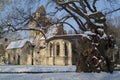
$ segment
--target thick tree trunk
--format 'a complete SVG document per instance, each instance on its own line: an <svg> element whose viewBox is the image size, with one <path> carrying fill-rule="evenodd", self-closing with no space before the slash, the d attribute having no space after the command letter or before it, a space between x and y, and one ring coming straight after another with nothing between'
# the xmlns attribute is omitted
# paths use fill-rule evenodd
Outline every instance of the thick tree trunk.
<svg viewBox="0 0 120 80"><path fill-rule="evenodd" d="M110 39L106 39L106 40L93 36L94 39L91 41L92 40L88 40L90 39L86 37L82 37L82 38L78 40L77 51L79 53L78 56L78 61L76 65L76 72L94 72L103 71L112 73L112 72L114 68L114 63L112 57L113 59L113 55L111 55L111 50L109 52L108 49L112 49L109 45L113 43L114 42L109 42L108 40Z"/></svg>
<svg viewBox="0 0 120 80"><path fill-rule="evenodd" d="M88 72L88 68L86 64L85 63L86 58L80 53L79 52L78 62L77 60L76 68L76 72Z"/></svg>
<svg viewBox="0 0 120 80"><path fill-rule="evenodd" d="M109 42L109 38L107 34L107 28L105 15L101 12L99 12L97 11L97 7L95 5L97 1L98 0L94 0L90 2L87 0L80 0L77 2L72 1L64 2L61 4L58 2L54 0L52 1L54 1L63 9L69 14L70 14L75 21L78 25L81 30L85 32L87 32L87 34L80 34L83 36L82 38L78 40L78 44L76 44L77 51L78 55L78 61L76 65L76 72L94 72L98 70L99 69L101 71L107 71L111 72L113 69L113 63L111 62L111 58L105 55L108 54L109 56L110 52L107 53L107 50L111 48L110 45L114 43ZM91 14L88 14L87 11L90 11ZM75 4L77 3L81 4L79 5ZM113 44L112 46L114 46Z"/></svg>

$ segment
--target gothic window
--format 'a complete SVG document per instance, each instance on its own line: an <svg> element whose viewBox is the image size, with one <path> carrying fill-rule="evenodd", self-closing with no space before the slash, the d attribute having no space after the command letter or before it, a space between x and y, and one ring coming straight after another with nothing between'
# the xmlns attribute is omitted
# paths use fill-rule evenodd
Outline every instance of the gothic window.
<svg viewBox="0 0 120 80"><path fill-rule="evenodd" d="M50 42L50 58L52 55L52 50L53 46Z"/></svg>
<svg viewBox="0 0 120 80"><path fill-rule="evenodd" d="M68 56L68 50L66 42L64 46L65 46L65 56Z"/></svg>
<svg viewBox="0 0 120 80"><path fill-rule="evenodd" d="M18 65L20 65L20 55L18 55Z"/></svg>
<svg viewBox="0 0 120 80"><path fill-rule="evenodd" d="M15 61L15 56L13 58Z"/></svg>
<svg viewBox="0 0 120 80"><path fill-rule="evenodd" d="M8 40L9 39L5 38L4 41L7 42Z"/></svg>
<svg viewBox="0 0 120 80"><path fill-rule="evenodd" d="M59 43L57 43L56 48L56 53L58 57L60 54L60 47Z"/></svg>
<svg viewBox="0 0 120 80"><path fill-rule="evenodd" d="M39 52L38 50L37 54L41 53Z"/></svg>
<svg viewBox="0 0 120 80"><path fill-rule="evenodd" d="M37 62L38 62L37 58L36 61Z"/></svg>
<svg viewBox="0 0 120 80"><path fill-rule="evenodd" d="M8 54L8 62L10 65L10 54Z"/></svg>

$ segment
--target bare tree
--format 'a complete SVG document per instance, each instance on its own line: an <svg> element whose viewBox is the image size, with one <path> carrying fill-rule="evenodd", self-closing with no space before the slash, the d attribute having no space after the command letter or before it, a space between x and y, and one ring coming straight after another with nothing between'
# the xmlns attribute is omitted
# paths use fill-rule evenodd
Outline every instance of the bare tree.
<svg viewBox="0 0 120 80"><path fill-rule="evenodd" d="M38 0L27 0L23 1L25 0L21 1L23 2L17 1L14 3L8 6L9 7L5 9L8 10L6 14L6 16L4 15L1 16L0 25L0 29L3 29L0 31L1 33L1 35L8 33L12 31L13 32L19 31L22 30L20 31L28 30L26 31L32 30L41 32L45 38L45 35L41 27L42 26L40 22L38 21L41 19L35 19L34 15L32 14L35 12L31 11L35 8L32 6L36 4L34 3ZM35 21L37 25L37 26L36 28L32 28L28 27L30 22L33 22L31 21ZM2 18L2 16L5 16L5 17ZM25 2L26 4L23 3Z"/></svg>
<svg viewBox="0 0 120 80"><path fill-rule="evenodd" d="M61 0L51 0L54 2L59 6L56 7L56 11L53 13L55 14L60 11L64 11L67 12L67 15L58 20L58 24L60 22L65 23L63 22L70 23L66 21L69 20L67 19L73 18L79 27L80 30L84 31L84 34L88 37L80 38L78 41L79 45L77 47L78 56L78 61L76 67L77 67L76 71L79 72L88 72L95 71L95 72L99 70L101 71L105 71L112 72L114 67L114 62L113 57L112 59L114 53L112 53L108 52L109 49L113 50L116 41L115 40L113 36L108 34L107 27L108 27L106 23L106 14L109 14L115 11L118 11L119 9L119 8L115 10L108 12L105 14L104 15L102 11L98 11L96 5L97 2L101 0L65 0L67 1Z"/></svg>

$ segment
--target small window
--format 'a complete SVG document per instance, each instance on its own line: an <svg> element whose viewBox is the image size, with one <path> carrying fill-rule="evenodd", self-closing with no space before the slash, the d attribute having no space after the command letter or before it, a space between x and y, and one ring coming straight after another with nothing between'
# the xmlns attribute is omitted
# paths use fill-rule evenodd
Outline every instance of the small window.
<svg viewBox="0 0 120 80"><path fill-rule="evenodd" d="M64 46L65 46L65 56L68 56L68 50L66 42Z"/></svg>
<svg viewBox="0 0 120 80"><path fill-rule="evenodd" d="M38 50L37 54L41 53L39 52Z"/></svg>
<svg viewBox="0 0 120 80"><path fill-rule="evenodd" d="M8 40L7 38L4 39L6 43Z"/></svg>
<svg viewBox="0 0 120 80"><path fill-rule="evenodd" d="M8 64L10 64L10 54L8 54L8 62L9 60Z"/></svg>
<svg viewBox="0 0 120 80"><path fill-rule="evenodd" d="M60 45L57 45L56 49L57 55L58 57L60 54Z"/></svg>
<svg viewBox="0 0 120 80"><path fill-rule="evenodd" d="M53 46L54 45L50 44L50 58L52 55L52 50Z"/></svg>
<svg viewBox="0 0 120 80"><path fill-rule="evenodd" d="M38 60L35 61L38 62Z"/></svg>
<svg viewBox="0 0 120 80"><path fill-rule="evenodd" d="M15 61L15 56L13 58Z"/></svg>

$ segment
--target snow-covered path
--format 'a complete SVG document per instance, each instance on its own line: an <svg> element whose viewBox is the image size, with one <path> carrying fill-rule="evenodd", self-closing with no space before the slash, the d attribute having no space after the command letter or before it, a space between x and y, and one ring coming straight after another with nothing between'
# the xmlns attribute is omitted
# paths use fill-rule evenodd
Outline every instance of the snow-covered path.
<svg viewBox="0 0 120 80"><path fill-rule="evenodd" d="M112 74L102 72L100 73L74 73L76 72L68 73L48 73L34 74L0 74L0 80L120 80L120 72L116 72L118 71L115 72Z"/></svg>
<svg viewBox="0 0 120 80"><path fill-rule="evenodd" d="M35 66L21 65L17 66L19 65L0 65L0 80L120 80L120 71L114 71L112 74L104 72L98 73L76 73L75 70L76 67L74 66ZM29 72L33 72L34 73L29 73Z"/></svg>
<svg viewBox="0 0 120 80"><path fill-rule="evenodd" d="M75 72L76 67L74 66L47 66L33 65L3 65L1 66L0 67L0 74L1 72L8 73L30 73L28 72L39 73L37 72L42 73L47 73L58 72L56 73L61 72Z"/></svg>

